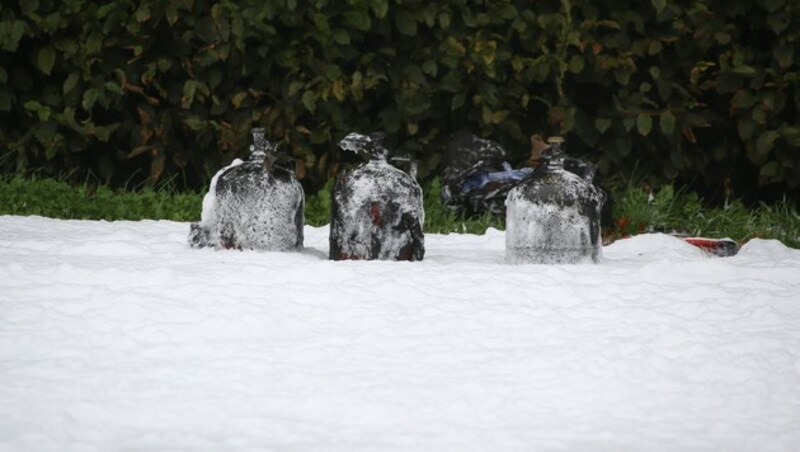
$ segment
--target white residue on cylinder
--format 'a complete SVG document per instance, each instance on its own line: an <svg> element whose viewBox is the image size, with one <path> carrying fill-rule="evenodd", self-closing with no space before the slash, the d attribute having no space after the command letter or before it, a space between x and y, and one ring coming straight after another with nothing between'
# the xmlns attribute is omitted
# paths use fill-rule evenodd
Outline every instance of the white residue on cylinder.
<svg viewBox="0 0 800 452"><path fill-rule="evenodd" d="M205 195L203 199L202 206L201 219L199 225L206 230L211 229L212 225L216 222L217 215L216 196L216 187L219 177L228 170L234 167L241 165L244 162L240 159L234 159L229 165L219 170L212 178L208 192Z"/></svg>
<svg viewBox="0 0 800 452"><path fill-rule="evenodd" d="M600 245L599 228L595 228L599 237L592 237L591 219L579 211L578 205L564 206L551 203L532 202L521 196L519 190L513 189L507 197L506 250L506 261L513 264L531 263L548 264L567 264L597 262L601 257L602 250Z"/></svg>
<svg viewBox="0 0 800 452"><path fill-rule="evenodd" d="M374 239L381 243L379 259L393 259L401 249L413 241L410 230L402 230L399 226L404 214L410 214L419 221L420 230L424 223L424 212L422 204L422 191L418 184L409 175L381 160L376 160L354 170L347 177L348 190L346 198L339 193L334 193L334 201L338 206L339 221L332 222L333 233L340 239L344 254L352 256L368 256ZM397 213L389 218L383 215L390 204L396 205ZM393 219L398 224L375 224ZM371 212L373 205L380 206L378 212ZM378 222L372 214L381 216Z"/></svg>

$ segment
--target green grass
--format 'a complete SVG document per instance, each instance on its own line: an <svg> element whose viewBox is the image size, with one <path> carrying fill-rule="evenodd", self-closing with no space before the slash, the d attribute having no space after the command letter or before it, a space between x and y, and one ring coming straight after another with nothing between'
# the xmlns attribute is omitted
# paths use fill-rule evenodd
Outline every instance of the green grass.
<svg viewBox="0 0 800 452"><path fill-rule="evenodd" d="M435 179L423 190L424 196L425 216L424 231L427 233L464 233L481 234L485 232L488 227L493 227L499 229L504 229L504 219L498 219L487 213L481 216L466 218L461 215L454 214L454 211L446 207L441 200L441 185L439 179Z"/></svg>
<svg viewBox="0 0 800 452"><path fill-rule="evenodd" d="M607 238L611 239L630 234L655 231L676 232L699 236L718 237L729 237L742 242L754 237L775 238L792 247L800 248L800 214L797 207L786 201L772 205L761 204L751 209L738 201L731 201L726 207L716 208L705 207L697 195L667 186L652 194L630 183L629 185L614 192L614 215L617 225L614 231L606 231ZM200 217L203 193L179 193L170 184L134 191L113 190L101 185L96 187L89 184L75 187L61 180L13 177L0 177L0 215L37 215L64 219L121 220L164 219L178 221L197 221ZM463 218L444 206L440 202L441 184L435 179L425 190L424 200L426 212L425 229L426 233L482 233L489 227L504 229L503 221L488 215L472 218ZM317 226L327 224L329 220L331 182L316 194L306 197L306 224Z"/></svg>
<svg viewBox="0 0 800 452"><path fill-rule="evenodd" d="M753 207L748 207L738 200L729 201L725 207L706 208L697 194L675 189L669 185L652 194L634 186L629 186L615 195L614 215L617 225L616 236L644 232L675 232L697 236L718 237L728 237L741 242L757 237L777 239L794 248L800 248L800 211L787 200L771 205L763 204Z"/></svg>
<svg viewBox="0 0 800 452"><path fill-rule="evenodd" d="M70 219L115 220L165 219L177 221L187 221L199 219L203 195L198 193L178 193L167 185L135 191L115 191L103 186L86 185L75 187L65 182L51 179L24 178L20 176L0 179L0 214L11 215L37 215L56 218Z"/></svg>

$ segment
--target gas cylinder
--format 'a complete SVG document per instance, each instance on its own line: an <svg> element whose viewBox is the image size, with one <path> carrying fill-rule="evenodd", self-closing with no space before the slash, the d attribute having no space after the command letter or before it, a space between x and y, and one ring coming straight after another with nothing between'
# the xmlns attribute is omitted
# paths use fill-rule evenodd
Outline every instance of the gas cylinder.
<svg viewBox="0 0 800 452"><path fill-rule="evenodd" d="M194 247L210 246L219 249L249 249L267 251L297 251L302 249L303 243L304 209L304 193L291 168L280 164L276 145L266 140L264 128L251 129L252 140L249 159L245 162L238 160L214 175L208 194L204 198L202 215L200 223L192 225L189 238L190 245Z"/></svg>
<svg viewBox="0 0 800 452"><path fill-rule="evenodd" d="M393 166L387 160L388 152L384 143L385 137L384 133L363 134L351 133L338 143L341 148L368 157L368 161L351 170L344 171L338 175L333 189L331 203L330 241L329 258L333 260L393 260L416 261L424 258L424 236L422 230L424 216L421 187L412 176Z"/></svg>
<svg viewBox="0 0 800 452"><path fill-rule="evenodd" d="M548 140L549 148L546 152L544 165L537 169L533 174L510 191L506 200L506 226L505 241L507 262L514 264L534 263L539 264L569 264L599 262L602 254L600 215L603 199L601 191L590 182L574 173L564 169L565 154L562 149L563 137L553 137Z"/></svg>

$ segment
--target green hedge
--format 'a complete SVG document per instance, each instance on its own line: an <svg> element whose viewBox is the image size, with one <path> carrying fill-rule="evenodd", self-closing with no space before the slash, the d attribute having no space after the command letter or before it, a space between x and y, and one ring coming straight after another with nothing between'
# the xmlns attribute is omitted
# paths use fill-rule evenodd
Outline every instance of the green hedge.
<svg viewBox="0 0 800 452"><path fill-rule="evenodd" d="M267 127L272 139L281 140L298 161L297 170L307 188L320 188L345 159L334 143L348 131L386 130L395 146L421 160L421 175L428 176L440 165L442 143L449 133L463 128L507 144L515 162L527 157L529 134L566 134L572 151L598 162L605 175L629 174L635 167L654 182L699 177L707 189L742 191L769 184L787 191L800 185L799 66L800 50L800 4L792 1L629 1L415 0L218 0L133 1L129 0L28 0L0 7L0 162L3 172L38 171L82 176L88 170L115 185L180 175L178 180L196 188L219 167L245 152L248 129L257 124Z"/></svg>

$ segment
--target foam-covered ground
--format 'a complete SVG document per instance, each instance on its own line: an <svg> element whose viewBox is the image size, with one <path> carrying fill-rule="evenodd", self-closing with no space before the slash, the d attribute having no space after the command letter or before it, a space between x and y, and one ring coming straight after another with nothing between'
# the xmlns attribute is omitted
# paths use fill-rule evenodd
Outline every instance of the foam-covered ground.
<svg viewBox="0 0 800 452"><path fill-rule="evenodd" d="M606 247L602 264L571 266L505 265L503 232L491 230L485 235L427 235L424 262L328 262L326 228L306 228L306 251L293 254L200 250L187 247L188 224L169 222L95 222L0 216L0 451L219 450L353 451L358 450L500 451L517 450L797 450L800 444L800 252L773 241L752 240L733 258L715 258L664 234L639 236Z"/></svg>

